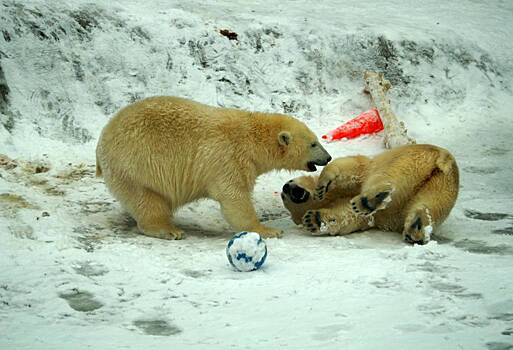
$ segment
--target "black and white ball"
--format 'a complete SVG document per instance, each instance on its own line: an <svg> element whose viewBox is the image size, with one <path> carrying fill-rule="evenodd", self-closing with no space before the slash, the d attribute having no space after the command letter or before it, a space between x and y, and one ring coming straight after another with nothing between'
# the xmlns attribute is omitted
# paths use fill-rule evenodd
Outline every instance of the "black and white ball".
<svg viewBox="0 0 513 350"><path fill-rule="evenodd" d="M255 232L248 232L244 231L236 234L231 238L227 245L226 252L229 262L236 270L245 272L259 269L265 262L267 255L267 249L265 241L261 238L259 234Z"/></svg>

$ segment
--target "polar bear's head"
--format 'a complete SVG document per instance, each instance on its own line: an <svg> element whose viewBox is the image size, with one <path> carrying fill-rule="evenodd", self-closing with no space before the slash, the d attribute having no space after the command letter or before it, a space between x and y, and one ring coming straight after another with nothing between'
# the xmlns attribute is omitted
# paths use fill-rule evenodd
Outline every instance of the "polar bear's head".
<svg viewBox="0 0 513 350"><path fill-rule="evenodd" d="M312 172L317 170L316 166L323 166L328 164L332 158L320 143L315 134L303 123L293 118L289 118L278 134L278 142L284 163L284 168L292 170L304 170Z"/></svg>

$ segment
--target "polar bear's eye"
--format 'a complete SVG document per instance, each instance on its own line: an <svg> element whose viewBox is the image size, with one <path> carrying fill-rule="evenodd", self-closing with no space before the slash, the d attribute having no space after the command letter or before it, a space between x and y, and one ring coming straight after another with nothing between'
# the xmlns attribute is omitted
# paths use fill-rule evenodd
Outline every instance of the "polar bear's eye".
<svg viewBox="0 0 513 350"><path fill-rule="evenodd" d="M312 148L317 147L317 143L312 143L311 146Z"/></svg>

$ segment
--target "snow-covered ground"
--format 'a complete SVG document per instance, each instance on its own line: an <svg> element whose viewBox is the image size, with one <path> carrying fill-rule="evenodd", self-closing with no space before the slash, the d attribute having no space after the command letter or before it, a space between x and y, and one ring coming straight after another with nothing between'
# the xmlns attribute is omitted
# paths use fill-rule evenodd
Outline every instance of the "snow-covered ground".
<svg viewBox="0 0 513 350"><path fill-rule="evenodd" d="M297 1L96 1L5 1L0 3L0 151L18 164L0 163L0 349L156 348L195 349L261 348L326 349L513 349L513 39L513 4L509 1ZM249 273L234 272L225 256L225 245L233 233L221 217L216 202L205 201L187 206L177 215L177 223L187 230L185 241L164 241L138 235L133 221L125 215L94 174L94 147L102 127L117 109L135 100L156 94L177 95L216 105L294 114L320 135L371 106L368 97L362 94L364 69L383 71L394 87L390 95L393 108L418 141L441 145L454 152L461 170L461 192L456 206L432 243L424 246L409 246L396 234L373 231L341 237L312 237L290 221L277 194L284 182L300 173L275 172L261 177L255 190L255 204L261 219L286 231L284 238L267 240L269 256L262 270ZM335 142L325 145L333 156L377 153L383 148L380 135L347 142ZM223 28L233 33L232 40L219 33Z"/></svg>

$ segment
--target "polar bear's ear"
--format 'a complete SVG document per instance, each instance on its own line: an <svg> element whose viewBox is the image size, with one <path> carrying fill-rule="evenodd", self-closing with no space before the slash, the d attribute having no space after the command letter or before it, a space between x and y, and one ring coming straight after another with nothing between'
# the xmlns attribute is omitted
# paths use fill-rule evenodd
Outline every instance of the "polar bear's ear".
<svg viewBox="0 0 513 350"><path fill-rule="evenodd" d="M289 145L290 141L291 143L292 138L291 134L287 131L281 131L278 136L279 144L282 145Z"/></svg>

